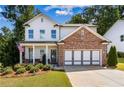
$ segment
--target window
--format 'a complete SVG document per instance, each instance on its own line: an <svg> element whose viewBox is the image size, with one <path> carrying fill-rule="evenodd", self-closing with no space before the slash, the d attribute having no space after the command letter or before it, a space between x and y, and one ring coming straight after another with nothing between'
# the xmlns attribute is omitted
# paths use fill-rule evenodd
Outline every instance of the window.
<svg viewBox="0 0 124 93"><path fill-rule="evenodd" d="M120 37L120 41L123 42L124 40L124 35L121 35Z"/></svg>
<svg viewBox="0 0 124 93"><path fill-rule="evenodd" d="M45 37L45 30L40 30L40 39L46 38Z"/></svg>
<svg viewBox="0 0 124 93"><path fill-rule="evenodd" d="M33 30L28 30L29 35L29 39L33 39Z"/></svg>
<svg viewBox="0 0 124 93"><path fill-rule="evenodd" d="M51 38L54 38L55 40L56 36L56 30L51 30Z"/></svg>
<svg viewBox="0 0 124 93"><path fill-rule="evenodd" d="M43 18L41 18L41 22L43 22Z"/></svg>

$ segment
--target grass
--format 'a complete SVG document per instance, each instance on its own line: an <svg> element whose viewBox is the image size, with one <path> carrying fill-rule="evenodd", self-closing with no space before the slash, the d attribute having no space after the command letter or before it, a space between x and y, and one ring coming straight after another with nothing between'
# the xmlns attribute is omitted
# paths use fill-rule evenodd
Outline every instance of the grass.
<svg viewBox="0 0 124 93"><path fill-rule="evenodd" d="M50 72L40 75L32 76L28 77L24 77L10 78L0 78L0 87L70 87L72 86L68 78L65 73L66 72L54 71L50 71Z"/></svg>
<svg viewBox="0 0 124 93"><path fill-rule="evenodd" d="M122 70L124 71L124 58L118 58L118 61L117 68L115 69Z"/></svg>
<svg viewBox="0 0 124 93"><path fill-rule="evenodd" d="M124 63L124 58L118 58L119 63Z"/></svg>

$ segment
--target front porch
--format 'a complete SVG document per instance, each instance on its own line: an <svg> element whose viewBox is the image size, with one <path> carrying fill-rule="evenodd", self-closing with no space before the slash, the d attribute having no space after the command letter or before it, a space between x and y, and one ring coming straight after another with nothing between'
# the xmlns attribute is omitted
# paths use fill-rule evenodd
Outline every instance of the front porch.
<svg viewBox="0 0 124 93"><path fill-rule="evenodd" d="M22 55L22 52L20 52L20 64L25 63L31 63L36 64L36 63L51 64L58 64L57 61L58 63L58 58L57 54L58 56L57 50L58 52L57 48L57 44L55 43L43 43L39 42L37 43L33 43L29 42L31 43L27 42L29 43L25 42L21 42L23 43L20 43L20 46L24 47L24 52ZM24 57L23 55L24 54Z"/></svg>

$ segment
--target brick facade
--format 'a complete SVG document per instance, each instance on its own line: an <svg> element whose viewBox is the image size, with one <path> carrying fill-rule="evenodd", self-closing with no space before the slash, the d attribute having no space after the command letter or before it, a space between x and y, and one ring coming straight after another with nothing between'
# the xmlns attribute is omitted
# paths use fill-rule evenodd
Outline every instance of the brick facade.
<svg viewBox="0 0 124 93"><path fill-rule="evenodd" d="M64 65L64 51L67 49L72 49L70 50L77 49L85 49L83 50L88 49L101 49L102 51L101 50L102 54L102 65L105 65L106 63L107 46L106 44L102 44L102 41L104 40L102 40L95 35L88 31L86 30L88 29L83 28L82 29L76 32L64 40L64 44L59 44L58 46L58 50L59 56L58 54L59 60L59 65Z"/></svg>

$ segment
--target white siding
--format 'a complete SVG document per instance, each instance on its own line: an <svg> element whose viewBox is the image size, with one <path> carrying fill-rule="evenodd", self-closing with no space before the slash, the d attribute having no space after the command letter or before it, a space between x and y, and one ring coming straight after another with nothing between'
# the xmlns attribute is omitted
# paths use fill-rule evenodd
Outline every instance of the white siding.
<svg viewBox="0 0 124 93"><path fill-rule="evenodd" d="M111 46L111 45L115 45L117 49L117 51L121 51L124 52L124 42L121 42L120 40L120 36L123 35L124 35L124 20L118 20L107 32L104 36L105 38L109 39L112 43L108 45L108 53L109 51L109 50Z"/></svg>
<svg viewBox="0 0 124 93"><path fill-rule="evenodd" d="M57 26L56 28L54 27L55 23L50 20L45 16L41 16L31 22L30 24L29 22L30 27L27 27L26 25L25 30L25 41L57 41L59 38L59 31ZM28 36L28 31L29 29L33 29L34 31L34 38L33 39L29 39ZM52 39L51 36L51 30L54 30L55 29L57 33L56 39ZM45 30L45 38L44 39L40 39L40 31L41 29ZM41 22L41 18L43 18L43 22Z"/></svg>
<svg viewBox="0 0 124 93"><path fill-rule="evenodd" d="M37 19L31 20L33 21L29 23L30 27L26 26L25 29L25 41L58 41L59 39L59 27L54 27L55 23L48 18L48 17L42 15L42 16L35 18ZM60 31L61 29L60 34L61 38L62 38L69 34L73 31L77 29L79 26L72 26L74 27L70 26L63 26L65 27L61 27ZM28 35L28 33L29 35L28 30L31 29L34 31L33 34L33 39L29 39ZM45 38L44 39L40 39L40 30L45 30ZM51 36L51 30L56 30L56 39L52 39ZM90 26L91 29L95 31L96 31L96 27L92 26L94 27ZM43 22L41 22L41 18L43 18Z"/></svg>
<svg viewBox="0 0 124 93"><path fill-rule="evenodd" d="M79 27L62 27L61 30L61 38L62 38L69 34L73 31L77 29Z"/></svg>

